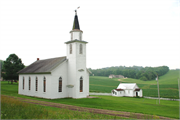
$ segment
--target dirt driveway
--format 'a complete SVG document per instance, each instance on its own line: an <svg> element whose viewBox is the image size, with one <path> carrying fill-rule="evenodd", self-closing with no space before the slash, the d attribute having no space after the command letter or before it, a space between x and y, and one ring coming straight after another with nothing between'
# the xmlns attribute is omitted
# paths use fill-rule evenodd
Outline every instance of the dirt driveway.
<svg viewBox="0 0 180 120"><path fill-rule="evenodd" d="M144 114L138 113L134 113L119 111L109 110L101 109L89 108L76 106L64 104L56 103L42 101L29 99L17 97L3 95L1 96L12 97L21 101L24 102L28 103L41 105L45 106L49 106L53 107L62 108L78 111L86 111L94 113L103 114L117 116L119 116L127 118L145 119L171 119L173 118L169 118L160 116L156 116Z"/></svg>

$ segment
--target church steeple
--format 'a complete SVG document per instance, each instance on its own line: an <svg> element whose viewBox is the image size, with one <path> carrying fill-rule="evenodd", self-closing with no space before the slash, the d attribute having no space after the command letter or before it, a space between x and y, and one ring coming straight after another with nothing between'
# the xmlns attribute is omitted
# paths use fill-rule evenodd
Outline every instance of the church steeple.
<svg viewBox="0 0 180 120"><path fill-rule="evenodd" d="M74 19L73 26L72 30L70 31L71 35L71 41L76 40L78 40L82 41L82 35L83 31L81 30L80 29L78 18L77 14L77 10L75 10L75 15Z"/></svg>
<svg viewBox="0 0 180 120"><path fill-rule="evenodd" d="M78 22L77 10L75 10L75 15L74 19L73 26L72 30L77 29L79 29L80 31L79 20Z"/></svg>

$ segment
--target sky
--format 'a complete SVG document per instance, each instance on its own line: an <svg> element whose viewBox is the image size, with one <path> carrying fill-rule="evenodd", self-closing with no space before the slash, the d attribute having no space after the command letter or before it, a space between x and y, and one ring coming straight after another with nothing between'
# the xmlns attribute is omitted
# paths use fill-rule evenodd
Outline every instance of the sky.
<svg viewBox="0 0 180 120"><path fill-rule="evenodd" d="M44 59L66 56L66 42L70 40L70 31L72 30L74 17L75 13L74 10L81 6L77 11L80 27L83 32L83 40L88 42L87 47L87 68L94 69L115 66L133 66L154 67L166 65L171 69L180 68L180 0L0 0L0 60L6 60L10 54L16 54L21 60L27 66L36 61L37 58Z"/></svg>

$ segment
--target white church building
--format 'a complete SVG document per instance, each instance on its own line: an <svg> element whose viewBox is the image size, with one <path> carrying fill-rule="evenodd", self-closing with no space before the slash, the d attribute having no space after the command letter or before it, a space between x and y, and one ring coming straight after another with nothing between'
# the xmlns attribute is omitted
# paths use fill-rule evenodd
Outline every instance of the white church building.
<svg viewBox="0 0 180 120"><path fill-rule="evenodd" d="M67 49L66 48L67 54L67 56L60 57L42 60L39 60L39 58L33 63L27 67L18 72L19 76L19 79L18 94L30 96L34 96L44 98L50 99L63 98L69 97L74 98L85 98L90 95L89 94L89 76L90 72L86 67L86 45L88 42L82 40L82 36L83 32L80 28L78 20L77 12L75 10L75 15L74 19L73 28L70 32L71 40L66 42L65 42Z"/></svg>
<svg viewBox="0 0 180 120"><path fill-rule="evenodd" d="M116 96L120 97L124 96L131 97L136 97L137 96L142 97L143 95L142 89L139 88L136 83L120 83L116 89L113 89L112 92L111 90L112 96Z"/></svg>

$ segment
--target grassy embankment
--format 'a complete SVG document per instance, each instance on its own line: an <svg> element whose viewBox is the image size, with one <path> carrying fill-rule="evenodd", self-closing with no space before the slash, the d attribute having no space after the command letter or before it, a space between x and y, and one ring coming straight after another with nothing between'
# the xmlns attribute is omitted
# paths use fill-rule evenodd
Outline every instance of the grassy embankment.
<svg viewBox="0 0 180 120"><path fill-rule="evenodd" d="M142 113L146 114L163 116L173 118L178 118L179 114L178 116L179 105L178 101L169 101L161 100L161 104L159 105L157 104L157 100L148 99L142 98L134 98L122 97L102 96L97 96L100 98L88 99L90 98L76 99L56 99L52 100L39 98L31 97L20 95L18 95L18 86L19 85L15 84L12 85L5 81L1 82L1 94L25 98L38 100L51 102L58 103L67 104L84 107L95 108L112 110L121 111L134 112L138 113Z"/></svg>
<svg viewBox="0 0 180 120"><path fill-rule="evenodd" d="M122 81L118 81L118 79L117 78L109 79L108 77L92 76L90 78L90 92L103 92L110 93L112 89L116 89L120 82L125 83L137 83L137 84L143 91L143 95L146 96L156 97L158 96L157 91L157 82L156 80L146 81L139 80L130 78L124 79L119 79ZM159 84L160 92L160 96L166 98L174 98L178 99L179 98L178 87L178 83L179 71L177 70L170 70L168 73L160 77L159 78Z"/></svg>
<svg viewBox="0 0 180 120"><path fill-rule="evenodd" d="M10 98L5 96L1 96L1 119L73 119L71 118L76 119L115 119L113 118L120 119L125 119L121 117L107 115L101 114L96 114L88 112L76 111L69 110L67 109L50 107L46 106L36 105L31 104L20 101L14 98Z"/></svg>

